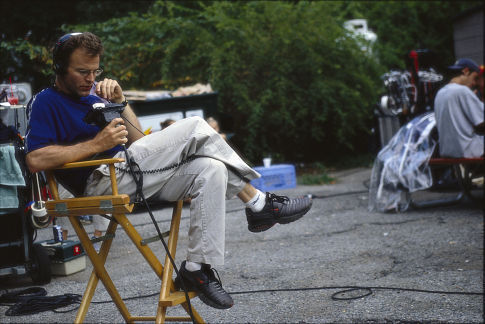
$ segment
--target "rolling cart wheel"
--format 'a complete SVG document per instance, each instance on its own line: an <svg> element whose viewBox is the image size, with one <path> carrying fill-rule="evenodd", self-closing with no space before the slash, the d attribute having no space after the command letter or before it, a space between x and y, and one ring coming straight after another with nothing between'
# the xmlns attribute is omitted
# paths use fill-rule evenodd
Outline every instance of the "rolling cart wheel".
<svg viewBox="0 0 485 324"><path fill-rule="evenodd" d="M41 245L34 244L32 247L32 265L30 271L30 275L34 283L39 284L48 284L51 280L51 274L50 259L48 255L44 249Z"/></svg>

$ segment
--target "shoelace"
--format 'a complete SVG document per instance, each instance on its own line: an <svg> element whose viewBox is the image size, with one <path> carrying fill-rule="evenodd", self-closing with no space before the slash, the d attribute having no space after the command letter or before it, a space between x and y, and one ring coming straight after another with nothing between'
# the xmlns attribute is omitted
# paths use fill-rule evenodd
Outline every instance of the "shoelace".
<svg viewBox="0 0 485 324"><path fill-rule="evenodd" d="M210 274L211 279L213 279L212 286L213 287L217 290L219 294L225 295L229 295L224 289L222 286L222 282L219 275L217 270L213 268L209 268ZM225 299L225 297L220 296L217 298L222 299L220 298ZM217 276L217 279L216 277L214 274L214 272Z"/></svg>
<svg viewBox="0 0 485 324"><path fill-rule="evenodd" d="M271 208L273 211L274 207L274 202L277 202L285 204L285 203L289 201L289 198L286 196L279 196L275 194L267 192L267 200L269 200L271 205Z"/></svg>
<svg viewBox="0 0 485 324"><path fill-rule="evenodd" d="M212 279L213 279L219 283L219 286L220 284L222 287L222 282L218 273L217 270L211 267L208 269L211 274L209 278ZM216 276L214 274L214 272L217 276L217 279Z"/></svg>

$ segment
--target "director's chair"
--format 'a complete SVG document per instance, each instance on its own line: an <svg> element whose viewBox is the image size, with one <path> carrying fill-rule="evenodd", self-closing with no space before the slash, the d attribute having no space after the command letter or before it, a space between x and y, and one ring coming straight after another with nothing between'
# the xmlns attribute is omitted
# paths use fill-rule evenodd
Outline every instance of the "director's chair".
<svg viewBox="0 0 485 324"><path fill-rule="evenodd" d="M154 321L159 324L168 321L191 321L191 317L166 317L167 308L180 305L190 314L189 306L183 291L175 291L172 277L173 267L167 254L163 266L147 244L148 240L144 240L125 215L134 209L127 194L118 194L114 163L124 162L122 158L106 159L68 163L57 169L68 169L94 166L104 164L109 165L112 194L103 196L94 196L65 199L60 199L56 180L52 170L45 171L47 179L53 199L46 202L46 208L49 215L59 217L68 217L93 266L93 270L89 280L74 323L83 322L99 280L101 281L126 322L145 321ZM104 266L118 225L120 225L156 274L161 280L161 286L156 316L133 316L127 308ZM87 214L96 215L113 214L103 239L99 254L94 249L93 244L78 217ZM171 256L175 258L183 201L177 201L173 209L171 223L167 245ZM196 322L203 324L203 320L192 306L192 313ZM187 292L190 299L197 296L195 292Z"/></svg>

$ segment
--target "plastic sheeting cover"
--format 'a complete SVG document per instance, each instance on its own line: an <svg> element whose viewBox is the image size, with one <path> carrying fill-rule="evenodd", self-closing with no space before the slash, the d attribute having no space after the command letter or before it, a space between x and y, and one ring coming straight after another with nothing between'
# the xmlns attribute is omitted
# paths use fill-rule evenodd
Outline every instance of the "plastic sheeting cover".
<svg viewBox="0 0 485 324"><path fill-rule="evenodd" d="M432 155L437 142L438 141L430 136L432 131L435 127L435 119L434 112L421 115L415 118L401 128L393 137L390 141L378 154L373 166L369 191L369 211L377 211L382 212L395 210L398 211L405 211L409 206L409 196L406 192L412 192L426 189L432 186L432 177L428 162Z"/></svg>

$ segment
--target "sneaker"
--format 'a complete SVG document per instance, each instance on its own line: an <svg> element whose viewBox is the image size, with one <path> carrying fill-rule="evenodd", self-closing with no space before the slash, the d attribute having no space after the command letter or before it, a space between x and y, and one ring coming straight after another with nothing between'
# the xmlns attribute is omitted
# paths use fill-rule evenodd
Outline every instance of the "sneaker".
<svg viewBox="0 0 485 324"><path fill-rule="evenodd" d="M179 270L179 276L175 280L175 288L181 290L182 290L181 280L182 278L185 288L189 291L197 291L200 299L206 304L212 307L220 309L227 309L232 307L234 303L232 298L223 288L219 276L215 277L216 270L211 268L210 265L203 264L201 270L191 272L191 271L186 270L185 265L186 261L183 261Z"/></svg>
<svg viewBox="0 0 485 324"><path fill-rule="evenodd" d="M312 199L308 196L291 199L285 196L280 196L266 192L266 203L263 209L259 212L253 212L250 208L246 208L246 213L249 231L254 232L259 232L266 231L277 223L282 224L286 224L297 220L309 211L312 205Z"/></svg>

